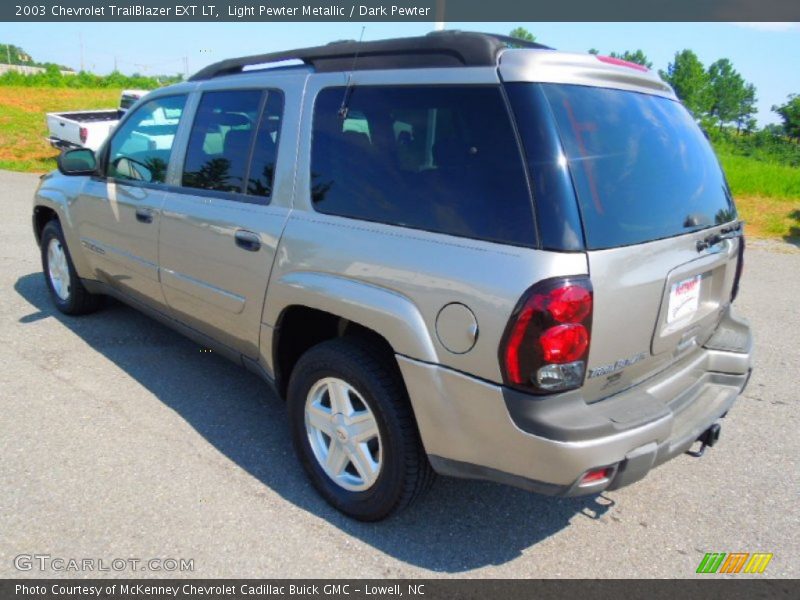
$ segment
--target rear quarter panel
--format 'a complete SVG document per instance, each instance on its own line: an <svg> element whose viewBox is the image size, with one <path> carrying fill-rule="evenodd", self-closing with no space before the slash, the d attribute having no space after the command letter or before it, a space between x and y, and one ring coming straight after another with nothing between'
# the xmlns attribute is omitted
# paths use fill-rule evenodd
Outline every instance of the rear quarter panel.
<svg viewBox="0 0 800 600"><path fill-rule="evenodd" d="M587 274L585 254L559 254L530 249L512 247L296 210L290 218L283 235L268 291L264 321L273 327L285 306L299 304L333 312L372 329L384 336L398 353L428 362L434 362L496 382L501 381L498 353L500 340L512 311L525 290L539 280L560 275ZM459 353L448 350L437 336L437 315L450 303L459 303L468 307L475 316L478 328L474 346L467 352ZM352 284L346 296L339 291L341 278ZM460 324L466 334L471 323L465 321Z"/></svg>

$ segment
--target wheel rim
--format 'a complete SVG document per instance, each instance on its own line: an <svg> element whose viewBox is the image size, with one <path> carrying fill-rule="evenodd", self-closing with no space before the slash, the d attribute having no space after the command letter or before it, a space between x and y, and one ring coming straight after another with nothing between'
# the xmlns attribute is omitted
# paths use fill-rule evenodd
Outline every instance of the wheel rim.
<svg viewBox="0 0 800 600"><path fill-rule="evenodd" d="M48 261L48 273L51 286L58 298L64 301L68 300L70 295L70 277L68 264L66 254L62 245L57 238L52 238L49 243L47 253Z"/></svg>
<svg viewBox="0 0 800 600"><path fill-rule="evenodd" d="M317 382L308 393L305 408L305 425L310 445L317 461L327 475L339 486L350 491L363 491L370 488L378 478L382 467L382 444L376 418L363 398L349 383L337 378L324 378Z"/></svg>

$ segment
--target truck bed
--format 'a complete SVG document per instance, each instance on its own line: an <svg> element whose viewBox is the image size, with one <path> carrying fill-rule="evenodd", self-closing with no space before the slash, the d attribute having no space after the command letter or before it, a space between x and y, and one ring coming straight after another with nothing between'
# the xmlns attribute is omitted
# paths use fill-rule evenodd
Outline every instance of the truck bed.
<svg viewBox="0 0 800 600"><path fill-rule="evenodd" d="M119 120L124 112L117 109L107 109L109 110L91 111L65 112L63 113L52 113L53 115L61 118L83 123Z"/></svg>

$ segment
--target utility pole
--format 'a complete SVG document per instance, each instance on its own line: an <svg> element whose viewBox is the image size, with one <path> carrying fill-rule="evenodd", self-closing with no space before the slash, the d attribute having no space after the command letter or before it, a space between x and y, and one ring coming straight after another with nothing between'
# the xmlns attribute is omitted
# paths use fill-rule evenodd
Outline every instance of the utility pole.
<svg viewBox="0 0 800 600"><path fill-rule="evenodd" d="M113 66L114 64L113 71L116 72L117 72L118 68L117 60L117 56L115 55L114 54L114 59Z"/></svg>
<svg viewBox="0 0 800 600"><path fill-rule="evenodd" d="M80 71L84 71L84 51L83 36L82 31L79 35L80 55Z"/></svg>
<svg viewBox="0 0 800 600"><path fill-rule="evenodd" d="M446 0L437 0L435 10L435 31L443 31L445 28L445 18Z"/></svg>
<svg viewBox="0 0 800 600"><path fill-rule="evenodd" d="M11 64L10 48L10 44L6 44L7 54L7 60L8 64Z"/></svg>
<svg viewBox="0 0 800 600"><path fill-rule="evenodd" d="M183 58L184 68L185 79L188 80L189 76L188 56L184 56Z"/></svg>

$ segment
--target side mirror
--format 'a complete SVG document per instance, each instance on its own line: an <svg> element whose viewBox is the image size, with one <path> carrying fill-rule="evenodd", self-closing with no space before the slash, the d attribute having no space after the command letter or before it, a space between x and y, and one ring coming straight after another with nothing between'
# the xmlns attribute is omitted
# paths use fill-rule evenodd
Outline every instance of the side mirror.
<svg viewBox="0 0 800 600"><path fill-rule="evenodd" d="M63 151L57 158L57 166L60 172L65 175L71 176L90 175L94 174L97 168L97 160L93 151L86 148L76 148Z"/></svg>

